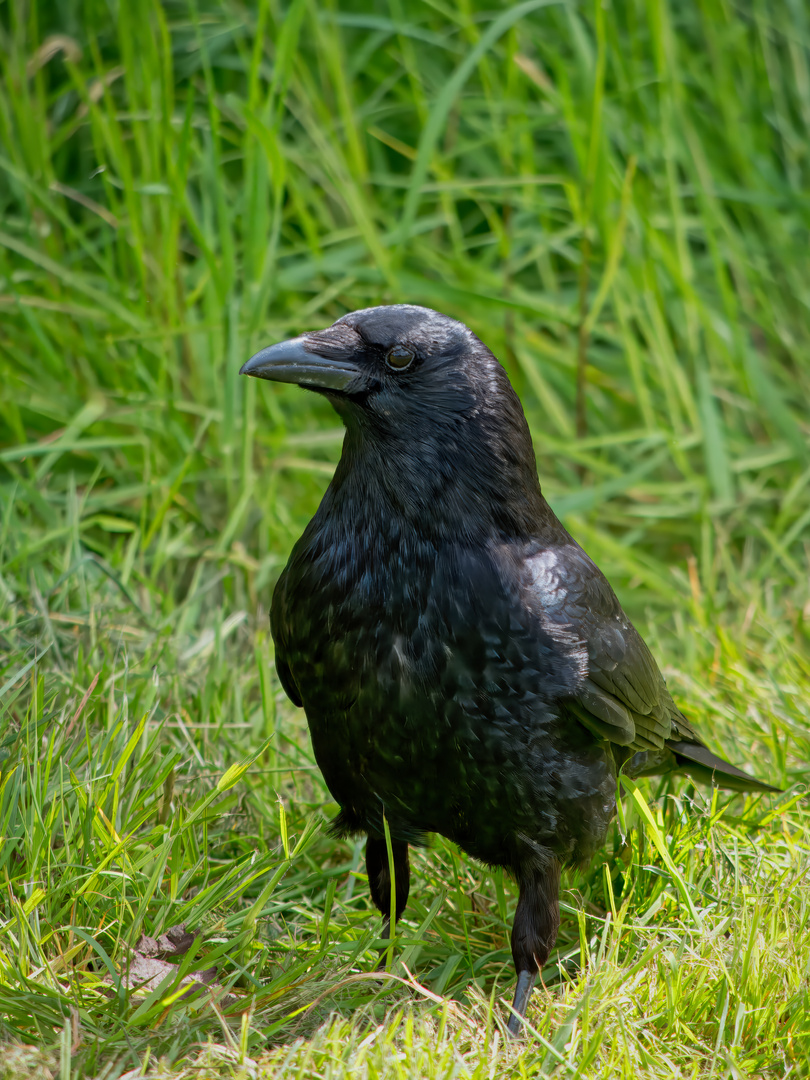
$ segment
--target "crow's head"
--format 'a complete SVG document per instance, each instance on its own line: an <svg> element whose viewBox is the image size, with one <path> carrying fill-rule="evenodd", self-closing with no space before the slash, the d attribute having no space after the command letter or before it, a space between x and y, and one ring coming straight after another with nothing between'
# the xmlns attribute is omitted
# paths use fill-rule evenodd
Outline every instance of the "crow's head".
<svg viewBox="0 0 810 1080"><path fill-rule="evenodd" d="M291 382L326 395L347 421L365 419L383 436L386 430L412 429L415 413L424 413L428 419L441 423L441 417L459 419L494 406L497 412L500 395L514 396L503 368L482 342L465 325L428 308L403 304L364 309L345 315L325 330L308 333L262 350L243 365L240 373L281 382Z"/></svg>
<svg viewBox="0 0 810 1080"><path fill-rule="evenodd" d="M522 408L501 364L484 344L463 324L428 308L405 304L368 308L345 315L325 330L306 333L258 352L242 367L241 373L275 381L291 382L326 395L343 419L351 436L346 446L353 461L362 455L365 475L379 470L379 483L404 504L423 507L440 492L445 499L454 490L460 503L502 501L510 494L539 499L534 453Z"/></svg>

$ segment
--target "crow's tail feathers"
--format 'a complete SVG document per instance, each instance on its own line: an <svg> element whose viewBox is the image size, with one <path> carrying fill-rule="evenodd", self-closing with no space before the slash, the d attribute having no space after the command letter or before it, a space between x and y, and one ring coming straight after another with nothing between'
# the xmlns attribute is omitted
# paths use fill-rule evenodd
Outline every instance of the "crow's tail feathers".
<svg viewBox="0 0 810 1080"><path fill-rule="evenodd" d="M668 749L674 754L678 769L690 774L695 780L713 783L722 787L745 792L770 792L779 793L782 789L769 785L758 780L727 762L699 743L685 741L667 742Z"/></svg>
<svg viewBox="0 0 810 1080"><path fill-rule="evenodd" d="M655 751L644 751L634 754L624 767L624 772L631 777L658 775L676 770L685 772L698 782L712 783L725 788L743 792L770 792L779 793L782 789L763 783L717 756L699 742L688 740L676 740L666 742L662 749Z"/></svg>

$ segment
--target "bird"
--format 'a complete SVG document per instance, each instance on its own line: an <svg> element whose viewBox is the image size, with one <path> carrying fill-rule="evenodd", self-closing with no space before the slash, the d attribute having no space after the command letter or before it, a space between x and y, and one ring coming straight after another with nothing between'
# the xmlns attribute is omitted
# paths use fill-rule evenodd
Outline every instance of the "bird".
<svg viewBox="0 0 810 1080"><path fill-rule="evenodd" d="M507 1029L518 1036L534 984L557 940L561 868L586 864L602 843L616 808L618 772L636 776L682 768L698 779L749 792L778 791L714 755L675 703L649 648L628 618L607 579L560 522L542 494L529 426L503 365L466 325L437 311L409 303L350 311L329 326L262 349L242 366L240 374L296 385L327 397L346 427L340 459L318 509L298 540L274 589L270 614L278 678L289 699L306 712L315 758L339 810L330 828L337 837L367 834L365 857L371 898L383 917L385 939L407 905L410 885L409 848L439 833L488 867L504 867L520 890L510 936L517 984Z"/></svg>

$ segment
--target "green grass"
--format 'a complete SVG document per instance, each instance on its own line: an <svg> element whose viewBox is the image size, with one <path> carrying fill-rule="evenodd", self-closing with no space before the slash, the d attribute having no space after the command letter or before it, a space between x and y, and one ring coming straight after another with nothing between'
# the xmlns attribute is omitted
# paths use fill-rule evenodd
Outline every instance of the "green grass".
<svg viewBox="0 0 810 1080"><path fill-rule="evenodd" d="M798 0L486 4L391 0L390 4L164 2L0 3L0 1040L0 1076L369 1076L793 1077L810 1075L810 817L804 796L810 752L810 196L810 13ZM339 454L341 429L326 402L236 376L253 349L361 306L408 299L464 319L503 359L528 411L546 495L614 584L660 660L675 695L718 751L788 790L786 796L749 800L692 788L687 780L623 793L624 816L589 869L566 876L559 948L531 1007L527 1040L509 1047L502 1036L513 979L508 939L514 889L443 842L415 855L412 896L387 978L374 978L379 929L363 876L362 845L331 841L322 825L334 809L313 761L303 716L287 703L275 676L266 614L274 581L321 495ZM149 994L128 992L126 973L137 940L184 921L202 933L171 979ZM216 966L214 990L181 998L181 976Z"/></svg>

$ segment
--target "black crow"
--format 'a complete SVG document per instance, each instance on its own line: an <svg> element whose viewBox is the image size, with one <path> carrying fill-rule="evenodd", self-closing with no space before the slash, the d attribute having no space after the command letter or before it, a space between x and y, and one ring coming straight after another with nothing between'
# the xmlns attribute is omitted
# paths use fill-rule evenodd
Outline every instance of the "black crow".
<svg viewBox="0 0 810 1080"><path fill-rule="evenodd" d="M587 861L602 842L615 809L618 768L635 775L681 767L696 777L746 791L774 791L711 753L673 701L655 661L600 570L567 532L541 494L530 433L518 398L497 358L465 325L423 306L393 305L354 311L328 327L264 349L242 366L241 373L297 385L325 394L347 427L342 456L319 509L295 546L273 594L271 620L279 679L291 700L306 711L316 760L340 809L333 828L337 835L367 833L366 859L372 899L391 925L391 885L383 819L390 828L395 872L396 920L406 905L409 889L408 847L438 832L487 865L505 867L519 883L519 898L510 940L518 981L508 1029L517 1034L538 971L544 966L558 934L560 867Z"/></svg>

